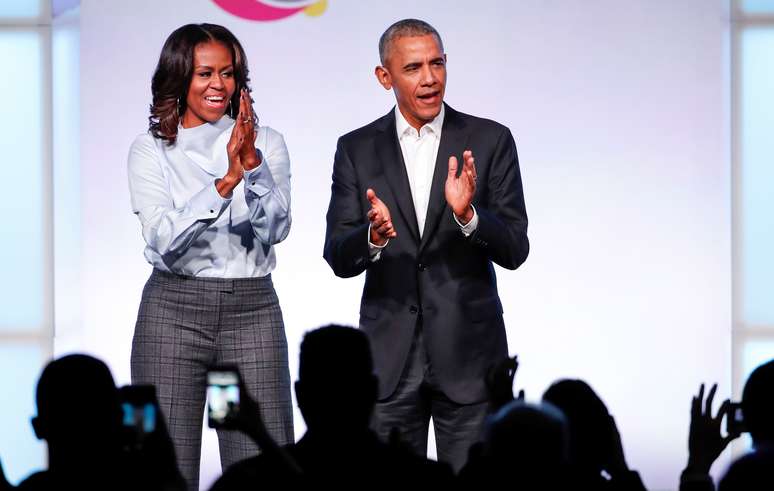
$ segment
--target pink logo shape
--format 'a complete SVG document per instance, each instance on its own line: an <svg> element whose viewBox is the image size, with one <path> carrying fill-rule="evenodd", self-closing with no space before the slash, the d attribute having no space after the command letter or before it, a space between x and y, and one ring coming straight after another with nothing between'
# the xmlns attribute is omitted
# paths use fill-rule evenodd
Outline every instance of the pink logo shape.
<svg viewBox="0 0 774 491"><path fill-rule="evenodd" d="M259 21L272 21L282 19L304 10L307 6L282 8L269 5L258 0L213 0L213 2L224 10L234 15L248 20Z"/></svg>

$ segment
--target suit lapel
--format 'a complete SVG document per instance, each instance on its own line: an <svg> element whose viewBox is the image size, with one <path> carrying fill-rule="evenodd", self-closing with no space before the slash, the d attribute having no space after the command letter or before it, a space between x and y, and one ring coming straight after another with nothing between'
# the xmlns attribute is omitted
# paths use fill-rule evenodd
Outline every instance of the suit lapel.
<svg viewBox="0 0 774 491"><path fill-rule="evenodd" d="M464 122L457 112L445 104L445 114L440 143L434 170L425 224L419 249L420 254L431 239L443 214L449 212L445 197L445 184L448 171L448 160L450 156L456 156L461 166L462 162L462 155L468 140L468 134Z"/></svg>
<svg viewBox="0 0 774 491"><path fill-rule="evenodd" d="M385 123L380 134L376 138L375 144L377 153L382 165L382 173L385 177L396 201L399 212L408 226L409 231L415 242L419 242L419 233L414 204L404 161L397 137L394 110L385 117Z"/></svg>

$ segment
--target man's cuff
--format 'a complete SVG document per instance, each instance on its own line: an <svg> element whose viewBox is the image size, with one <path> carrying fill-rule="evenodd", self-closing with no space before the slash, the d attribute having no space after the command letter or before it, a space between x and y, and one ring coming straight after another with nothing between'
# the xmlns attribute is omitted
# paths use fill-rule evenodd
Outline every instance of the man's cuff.
<svg viewBox="0 0 774 491"><path fill-rule="evenodd" d="M379 260L381 255L381 251L386 247L389 242L389 238L385 244L380 246L372 243L370 240L370 236L371 226L369 225L368 229L368 233L367 237L368 243L369 258L371 262L375 262Z"/></svg>
<svg viewBox="0 0 774 491"><path fill-rule="evenodd" d="M473 216L469 222L465 225L461 224L452 211L452 215L455 221L459 226L464 236L467 237L471 235L477 229L479 218L474 206L471 203L471 207L473 210Z"/></svg>

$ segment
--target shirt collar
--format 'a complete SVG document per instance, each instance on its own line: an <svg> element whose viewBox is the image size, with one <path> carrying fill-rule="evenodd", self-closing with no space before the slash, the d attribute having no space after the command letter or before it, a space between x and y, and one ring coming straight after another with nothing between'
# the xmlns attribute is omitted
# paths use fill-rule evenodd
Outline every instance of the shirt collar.
<svg viewBox="0 0 774 491"><path fill-rule="evenodd" d="M399 139L408 133L416 136L416 132L412 126L408 122L405 118L397 105L395 107L396 128ZM427 123L420 128L420 137L421 135L421 130L426 128L436 136L440 137L441 132L445 115L445 104L442 103L441 108L439 113L431 122Z"/></svg>
<svg viewBox="0 0 774 491"><path fill-rule="evenodd" d="M225 115L213 123L207 122L191 128L178 127L177 139L174 147L176 151L180 151L211 176L222 176L228 167L228 159L226 151L226 146L231 134L230 128L234 126L234 120Z"/></svg>

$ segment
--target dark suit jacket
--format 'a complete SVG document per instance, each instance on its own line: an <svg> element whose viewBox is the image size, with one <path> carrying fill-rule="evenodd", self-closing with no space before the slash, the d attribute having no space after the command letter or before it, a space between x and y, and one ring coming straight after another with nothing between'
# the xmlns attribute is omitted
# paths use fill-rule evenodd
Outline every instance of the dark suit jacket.
<svg viewBox="0 0 774 491"><path fill-rule="evenodd" d="M507 344L493 262L507 269L516 269L528 256L527 220L515 142L508 128L495 122L457 112L447 105L431 189L424 232L420 237L408 179L396 132L394 110L368 125L342 136L338 141L334 164L331 201L328 209L324 257L338 277L352 277L366 272L360 312L360 326L371 338L376 371L380 381L380 400L389 397L395 390L412 343L417 317L421 314L425 345L437 380L446 396L458 403L465 404L482 401L487 397L483 379L489 365L507 356ZM473 204L479 217L478 229L466 239L445 200L444 189L450 155L457 156L461 166L464 149L472 149L475 159L478 179ZM389 209L397 236L384 248L378 261L369 261L367 212L371 208L365 193L370 186Z"/></svg>

